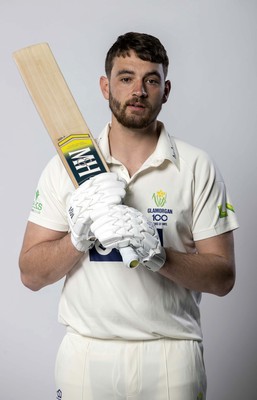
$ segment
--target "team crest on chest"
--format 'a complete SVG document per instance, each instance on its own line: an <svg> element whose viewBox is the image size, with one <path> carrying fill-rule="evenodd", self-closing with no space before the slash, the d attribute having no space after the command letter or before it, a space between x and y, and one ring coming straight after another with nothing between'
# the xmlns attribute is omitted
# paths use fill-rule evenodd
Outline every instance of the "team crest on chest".
<svg viewBox="0 0 257 400"><path fill-rule="evenodd" d="M168 201L168 197L167 192L166 192L161 189L158 190L152 194L152 207L147 208L147 212L150 216L151 214L151 219L155 225L159 227L163 227L167 226L170 214L173 214L173 210L170 208L165 207Z"/></svg>

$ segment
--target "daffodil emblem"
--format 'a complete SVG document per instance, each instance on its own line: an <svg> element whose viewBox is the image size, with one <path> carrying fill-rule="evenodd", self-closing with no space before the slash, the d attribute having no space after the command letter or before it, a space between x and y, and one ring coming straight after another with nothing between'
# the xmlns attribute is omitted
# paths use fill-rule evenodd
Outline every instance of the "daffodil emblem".
<svg viewBox="0 0 257 400"><path fill-rule="evenodd" d="M37 201L39 197L40 193L39 194L39 190L37 190L35 196L35 201Z"/></svg>
<svg viewBox="0 0 257 400"><path fill-rule="evenodd" d="M153 194L152 198L153 198L157 207L163 207L165 205L167 197L167 193L161 190L157 191L157 192Z"/></svg>

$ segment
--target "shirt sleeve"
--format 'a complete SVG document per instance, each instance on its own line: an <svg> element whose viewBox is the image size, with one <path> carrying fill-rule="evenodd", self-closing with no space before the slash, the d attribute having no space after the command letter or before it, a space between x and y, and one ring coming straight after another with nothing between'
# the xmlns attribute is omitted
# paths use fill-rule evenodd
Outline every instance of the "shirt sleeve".
<svg viewBox="0 0 257 400"><path fill-rule="evenodd" d="M67 201L74 188L70 179L58 156L52 158L43 171L39 180L36 191L35 196L29 216L29 221L47 228L50 229L60 231L68 231L68 225L66 215L66 207Z"/></svg>
<svg viewBox="0 0 257 400"><path fill-rule="evenodd" d="M199 157L195 165L194 178L195 176L194 185L193 224L192 230L193 232L193 237L195 241L218 235L238 228L238 223L233 204L227 190L223 179L217 167L207 154L203 152Z"/></svg>

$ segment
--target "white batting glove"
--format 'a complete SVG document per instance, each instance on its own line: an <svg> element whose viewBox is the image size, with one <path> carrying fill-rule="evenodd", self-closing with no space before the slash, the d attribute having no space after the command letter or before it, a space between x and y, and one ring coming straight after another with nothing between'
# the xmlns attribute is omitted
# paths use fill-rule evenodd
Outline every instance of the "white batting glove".
<svg viewBox="0 0 257 400"><path fill-rule="evenodd" d="M162 247L160 241L157 231L153 223L146 218L141 212L133 208L123 205L116 205L92 213L92 218L94 221L91 226L91 230L94 235L105 248L114 248L119 249L130 246L133 248L139 259L140 264L142 264L152 271L156 272L162 267L166 259L166 255L165 251Z"/></svg>
<svg viewBox="0 0 257 400"><path fill-rule="evenodd" d="M109 172L100 174L88 180L72 193L67 209L67 217L71 234L71 241L77 250L84 252L93 247L95 240L95 238L90 229L92 221L90 216L92 211L96 211L111 205L120 204L125 195L125 181L121 180L116 173L111 173Z"/></svg>

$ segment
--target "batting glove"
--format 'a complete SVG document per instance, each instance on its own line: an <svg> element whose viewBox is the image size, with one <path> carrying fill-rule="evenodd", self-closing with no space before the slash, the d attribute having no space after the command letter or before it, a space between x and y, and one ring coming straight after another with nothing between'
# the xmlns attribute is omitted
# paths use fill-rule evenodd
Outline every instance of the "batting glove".
<svg viewBox="0 0 257 400"><path fill-rule="evenodd" d="M139 211L133 208L123 205L115 205L93 213L92 218L94 221L91 226L91 230L94 235L105 248L113 248L120 249L129 246L133 248L139 259L139 263L144 265L150 270L156 272L162 267L166 259L166 254L164 248L162 248L158 234L154 224L150 221Z"/></svg>
<svg viewBox="0 0 257 400"><path fill-rule="evenodd" d="M92 221L90 215L94 210L96 219L97 210L101 210L101 209L111 205L120 204L125 195L125 182L118 177L116 173L111 173L109 172L100 174L88 180L72 193L67 209L67 216L69 227L71 234L71 240L76 249L82 252L86 252L88 249L92 248L95 242L95 238L90 228Z"/></svg>

